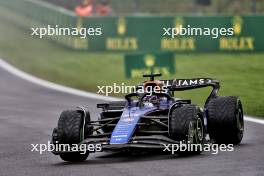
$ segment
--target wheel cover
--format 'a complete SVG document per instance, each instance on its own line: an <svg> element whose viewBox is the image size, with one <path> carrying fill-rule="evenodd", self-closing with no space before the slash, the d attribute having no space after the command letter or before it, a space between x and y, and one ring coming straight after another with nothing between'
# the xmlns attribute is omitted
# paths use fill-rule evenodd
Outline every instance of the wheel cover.
<svg viewBox="0 0 264 176"><path fill-rule="evenodd" d="M243 113L241 108L239 106L236 114L236 119L237 123L235 124L237 124L238 134L240 137L243 137L244 130L244 126Z"/></svg>
<svg viewBox="0 0 264 176"><path fill-rule="evenodd" d="M192 145L194 143L195 137L195 123L194 125L195 121L191 121L189 124L188 137L188 141L186 142L190 142Z"/></svg>
<svg viewBox="0 0 264 176"><path fill-rule="evenodd" d="M202 142L204 135L203 124L201 118L198 118L197 121L197 139L200 141L198 142Z"/></svg>
<svg viewBox="0 0 264 176"><path fill-rule="evenodd" d="M201 118L197 117L197 118L189 123L188 138L188 142L190 142L192 144L198 144L202 143L204 134L203 131L203 124Z"/></svg>

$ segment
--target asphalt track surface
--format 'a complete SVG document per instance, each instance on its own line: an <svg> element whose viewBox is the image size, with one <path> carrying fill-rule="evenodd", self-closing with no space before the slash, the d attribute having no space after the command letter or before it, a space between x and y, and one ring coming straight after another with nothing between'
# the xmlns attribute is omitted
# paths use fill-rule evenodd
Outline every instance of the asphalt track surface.
<svg viewBox="0 0 264 176"><path fill-rule="evenodd" d="M74 176L82 175L89 176L168 176L176 176L232 176L264 176L264 125L250 122L245 122L245 135L241 145L237 146L233 152L221 152L215 155L205 152L198 156L187 157L183 157L167 155L132 155L121 153L101 153L91 154L86 162L80 163L71 163L63 162L59 157L45 151L42 155L36 152L31 152L31 144L47 143L50 138L52 130L56 125L60 112L65 109L69 109L78 105L85 105L89 106L93 119L97 118L98 109L96 109L96 104L103 101L68 94L46 88L26 81L11 74L0 67L0 176L22 176L26 175L33 176L61 175Z"/></svg>

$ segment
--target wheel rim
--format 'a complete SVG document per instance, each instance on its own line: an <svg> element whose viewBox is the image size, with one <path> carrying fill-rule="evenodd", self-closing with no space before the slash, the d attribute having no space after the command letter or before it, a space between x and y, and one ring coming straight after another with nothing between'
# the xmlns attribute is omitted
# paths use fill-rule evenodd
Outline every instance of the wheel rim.
<svg viewBox="0 0 264 176"><path fill-rule="evenodd" d="M244 127L243 113L241 108L240 105L237 111L236 117L237 123L238 134L241 139L243 137Z"/></svg>
<svg viewBox="0 0 264 176"><path fill-rule="evenodd" d="M204 134L203 131L203 124L201 118L198 118L197 121L197 138L199 141L200 143L203 139Z"/></svg>
<svg viewBox="0 0 264 176"><path fill-rule="evenodd" d="M195 133L195 128L194 130L195 126L194 124L195 122L196 121L191 121L189 124L188 137L188 141L186 141L192 144L194 143Z"/></svg>
<svg viewBox="0 0 264 176"><path fill-rule="evenodd" d="M204 136L203 131L203 124L201 118L198 117L196 120L190 122L189 126L188 135L188 142L190 142L192 144L197 144L202 143L203 137Z"/></svg>

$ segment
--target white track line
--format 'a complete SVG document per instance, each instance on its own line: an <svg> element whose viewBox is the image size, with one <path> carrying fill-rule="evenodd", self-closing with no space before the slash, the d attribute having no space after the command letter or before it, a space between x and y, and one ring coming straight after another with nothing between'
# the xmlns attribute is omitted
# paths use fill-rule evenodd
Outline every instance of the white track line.
<svg viewBox="0 0 264 176"><path fill-rule="evenodd" d="M110 101L115 101L120 100L120 99L112 97L109 97L93 93L88 93L90 92L83 91L68 87L57 84L44 80L38 78L22 71L16 68L0 58L0 67L1 67L12 74L18 77L35 84L51 89L66 93L88 98L101 100Z"/></svg>
<svg viewBox="0 0 264 176"><path fill-rule="evenodd" d="M254 117L244 116L244 120L251 122L260 124L264 125L264 120L260 119Z"/></svg>
<svg viewBox="0 0 264 176"><path fill-rule="evenodd" d="M62 92L79 96L88 98L101 100L110 101L117 101L122 99L118 98L117 98L105 96L97 94L79 90L72 88L64 86L57 84L44 80L41 79L31 75L20 70L11 65L2 59L0 57L0 67L4 69L10 73L25 80L30 82L44 87ZM253 122L254 123L263 124L264 126L264 120L252 117L246 116L243 118L247 121Z"/></svg>

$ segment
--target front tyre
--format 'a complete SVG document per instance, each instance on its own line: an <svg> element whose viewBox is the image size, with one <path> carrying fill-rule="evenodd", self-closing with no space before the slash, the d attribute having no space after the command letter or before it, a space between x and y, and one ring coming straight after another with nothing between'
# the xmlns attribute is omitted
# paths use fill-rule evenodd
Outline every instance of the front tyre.
<svg viewBox="0 0 264 176"><path fill-rule="evenodd" d="M244 129L244 124L243 111L242 104L239 98L234 96L229 96L225 97L218 97L213 99L209 102L207 107L208 117L208 132L211 139L212 139L217 143L222 144L220 143L227 144L239 144L241 141L243 137Z"/></svg>
<svg viewBox="0 0 264 176"><path fill-rule="evenodd" d="M81 162L86 160L89 154L87 151L85 154L77 153L70 153L60 154L60 158L65 161L72 162Z"/></svg>
<svg viewBox="0 0 264 176"><path fill-rule="evenodd" d="M86 130L90 130L91 129L86 126L88 125L83 126L84 121L83 117L83 113L80 112L75 110L70 110L72 111L63 111L60 117L58 123L58 127L53 131L57 134L53 134L54 138L58 143L59 144L67 144L71 146L74 144L78 144L83 140L84 136L85 136L91 132ZM88 150L85 154L81 154L80 152L71 152L60 154L61 159L65 161L74 162L78 162L86 160L89 154ZM88 124L90 120L90 118L89 113L87 113L86 118L85 120L87 125Z"/></svg>

